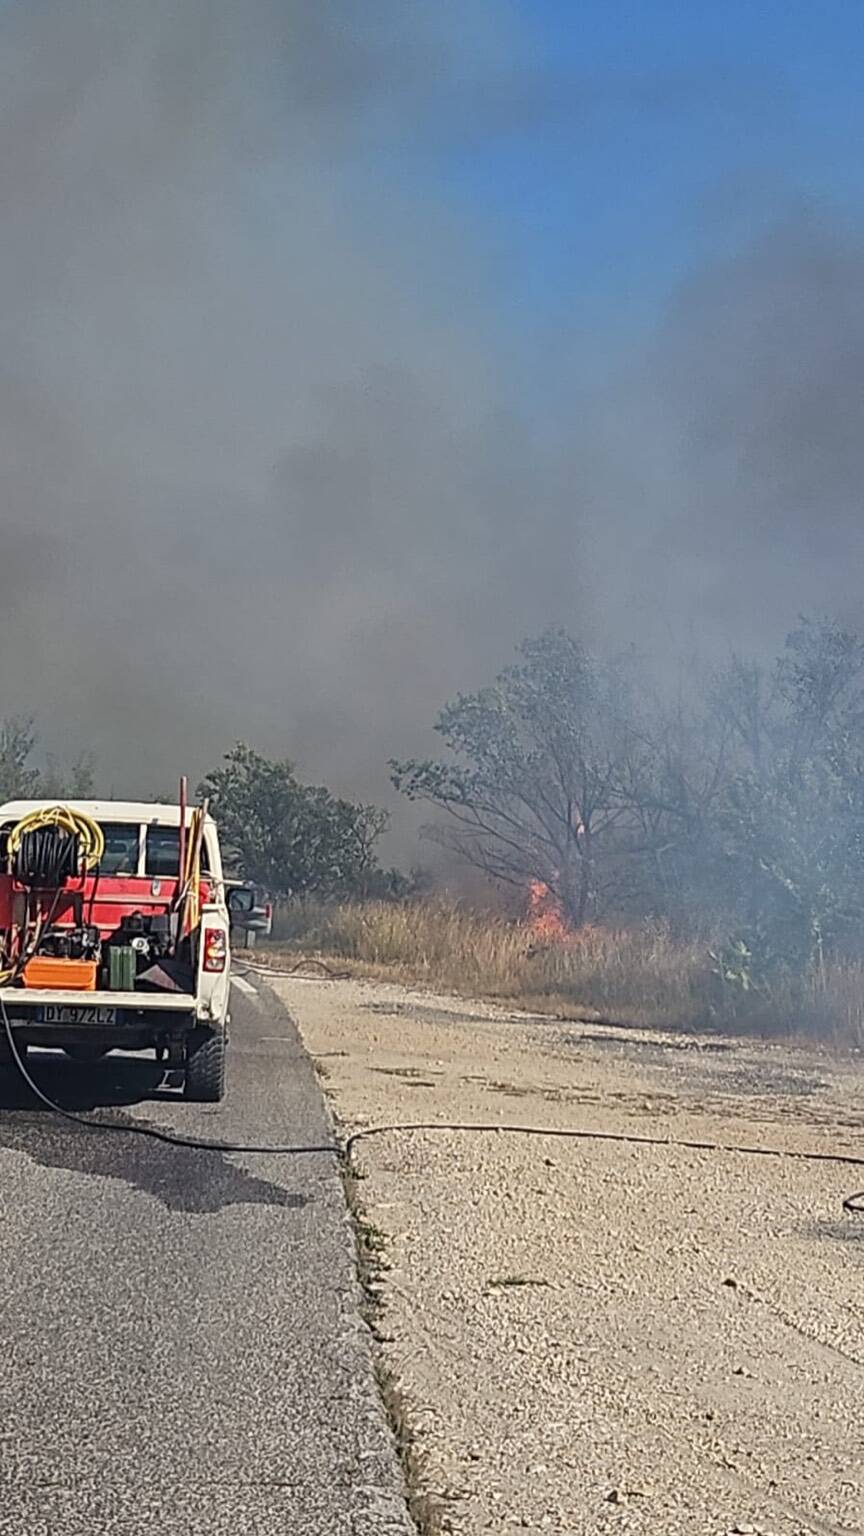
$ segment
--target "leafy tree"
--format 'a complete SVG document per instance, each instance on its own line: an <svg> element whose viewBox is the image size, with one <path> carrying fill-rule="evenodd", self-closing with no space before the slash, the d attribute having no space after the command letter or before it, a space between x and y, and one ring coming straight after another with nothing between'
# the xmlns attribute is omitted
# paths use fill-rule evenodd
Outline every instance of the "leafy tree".
<svg viewBox="0 0 864 1536"><path fill-rule="evenodd" d="M815 962L860 929L864 916L864 644L857 636L828 621L802 621L790 636L769 680L757 695L751 679L747 730L741 728L742 710L735 711L737 761L718 807L718 825L725 847L727 866L750 947L769 960L786 964Z"/></svg>
<svg viewBox="0 0 864 1536"><path fill-rule="evenodd" d="M95 761L92 754L82 753L66 771L54 756L48 756L46 770L39 775L38 792L41 797L62 800L85 800L94 798L95 790Z"/></svg>
<svg viewBox="0 0 864 1536"><path fill-rule="evenodd" d="M492 877L522 887L531 880L541 880L554 893L575 925L585 923L608 901L618 879L621 858L634 852L627 839L632 824L619 787L635 741L630 683L626 667L601 662L564 631L551 630L520 645L518 663L504 670L490 687L457 698L443 709L436 726L454 759L391 762L393 784L414 801L424 801L447 813L448 821L428 834Z"/></svg>
<svg viewBox="0 0 864 1536"><path fill-rule="evenodd" d="M717 812L729 775L728 728L701 699L692 698L669 709L656 699L640 710L638 731L634 732L632 746L622 764L617 786L620 805L626 809L632 861L625 911L669 919L677 929L692 929L722 905L722 857L717 826Z"/></svg>
<svg viewBox="0 0 864 1536"><path fill-rule="evenodd" d="M48 757L46 767L42 770L31 760L39 745L33 719L21 717L8 717L0 721L0 801L27 798L85 799L94 797L95 763L91 754L83 752L67 771L52 755Z"/></svg>
<svg viewBox="0 0 864 1536"><path fill-rule="evenodd" d="M864 917L864 646L858 637L829 622L801 620L772 668L736 656L713 680L702 699L691 699L671 728L656 716L636 767L623 787L634 818L642 824L657 862L653 891L654 908L675 917L677 908L734 934L733 948L744 945L757 971L812 962L849 937Z"/></svg>
<svg viewBox="0 0 864 1536"><path fill-rule="evenodd" d="M0 721L0 801L32 797L38 792L39 771L30 760L36 744L36 737L33 720L22 717L10 717Z"/></svg>
<svg viewBox="0 0 864 1536"><path fill-rule="evenodd" d="M203 780L198 792L208 797L224 841L243 875L262 884L275 896L321 895L330 897L362 892L381 875L374 848L388 821L383 811L333 796L327 789L300 784L290 762L268 760L247 745L239 742L225 755L222 765Z"/></svg>
<svg viewBox="0 0 864 1536"><path fill-rule="evenodd" d="M821 751L841 733L860 735L864 722L864 641L857 635L828 620L803 620L787 638L785 650L776 667L777 690L786 705L791 727L791 745L799 761Z"/></svg>
<svg viewBox="0 0 864 1536"><path fill-rule="evenodd" d="M725 932L752 957L754 971L819 962L828 951L855 943L864 926L864 640L828 620L800 620L773 667L735 656L722 671L669 709L634 686L631 668L600 662L571 637L557 630L522 644L518 662L477 694L460 696L443 710L436 726L451 752L449 759L391 763L394 782L404 793L447 813L430 835L495 878L522 886L532 878L545 881L576 925L603 911L663 916L681 926Z"/></svg>

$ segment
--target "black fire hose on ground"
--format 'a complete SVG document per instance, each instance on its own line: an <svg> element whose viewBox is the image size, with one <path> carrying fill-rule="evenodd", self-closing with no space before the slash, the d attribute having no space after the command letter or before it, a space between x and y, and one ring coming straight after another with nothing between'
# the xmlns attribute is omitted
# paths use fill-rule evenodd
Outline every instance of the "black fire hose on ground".
<svg viewBox="0 0 864 1536"><path fill-rule="evenodd" d="M0 997L0 1015L12 1061L31 1092L50 1112L89 1130L140 1136L181 1148L222 1153L257 1155L332 1155L350 1171L355 1147L365 1140L389 1134L432 1133L499 1134L599 1142L800 1161L864 1168L864 1157L851 1154L798 1151L694 1139L671 1139L643 1134L555 1127L477 1123L406 1122L373 1126L352 1133L342 1144L248 1144L184 1136L147 1125L130 1125L95 1119L64 1108L49 1097L34 1081L19 1050L4 1000ZM843 1209L850 1214L864 1214L864 1190L844 1198Z"/></svg>

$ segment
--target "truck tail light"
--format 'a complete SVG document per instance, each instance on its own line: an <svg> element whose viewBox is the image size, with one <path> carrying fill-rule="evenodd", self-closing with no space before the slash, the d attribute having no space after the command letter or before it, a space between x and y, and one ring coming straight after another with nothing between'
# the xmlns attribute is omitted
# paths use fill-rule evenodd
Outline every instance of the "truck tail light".
<svg viewBox="0 0 864 1536"><path fill-rule="evenodd" d="M227 937L223 928L204 928L203 939L203 971L213 973L219 973L225 970L227 962Z"/></svg>
<svg viewBox="0 0 864 1536"><path fill-rule="evenodd" d="M272 918L273 910L271 902L267 902L264 909L266 921L269 923L272 922Z"/></svg>

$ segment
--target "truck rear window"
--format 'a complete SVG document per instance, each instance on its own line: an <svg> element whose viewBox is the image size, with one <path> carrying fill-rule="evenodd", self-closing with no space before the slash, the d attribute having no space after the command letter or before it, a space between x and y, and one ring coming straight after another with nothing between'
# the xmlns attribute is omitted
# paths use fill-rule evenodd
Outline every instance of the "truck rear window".
<svg viewBox="0 0 864 1536"><path fill-rule="evenodd" d="M140 830L139 824L103 823L102 828L105 839L105 852L100 864L100 872L105 875L138 874ZM5 868L8 838L12 823L6 823L0 830L0 873Z"/></svg>
<svg viewBox="0 0 864 1536"><path fill-rule="evenodd" d="M159 826L149 826L146 831L145 864L145 872L148 876L166 878L177 877L179 873L179 828ZM201 860L202 872L209 873L206 838L205 834Z"/></svg>
<svg viewBox="0 0 864 1536"><path fill-rule="evenodd" d="M136 823L101 823L105 839L105 852L100 865L100 873L109 876L137 875L139 871L140 843L140 825ZM147 826L145 838L145 876L149 878L177 878L179 871L179 829L175 827ZM0 874L5 867L6 847L11 823L5 823L0 830ZM201 863L202 873L210 874L206 832L202 847Z"/></svg>
<svg viewBox="0 0 864 1536"><path fill-rule="evenodd" d="M105 839L105 851L100 864L100 872L104 875L137 875L139 864L139 851L140 829L139 824L101 823Z"/></svg>

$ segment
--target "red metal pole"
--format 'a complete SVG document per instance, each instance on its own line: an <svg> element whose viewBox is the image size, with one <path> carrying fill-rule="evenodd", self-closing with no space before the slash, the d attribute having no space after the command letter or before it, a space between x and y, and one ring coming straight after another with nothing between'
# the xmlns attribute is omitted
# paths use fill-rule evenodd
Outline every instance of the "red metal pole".
<svg viewBox="0 0 864 1536"><path fill-rule="evenodd" d="M180 779L179 794L180 821L179 836L179 845L178 896L181 891L185 873L186 835L186 823L188 792L187 776L183 775Z"/></svg>

